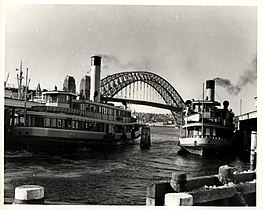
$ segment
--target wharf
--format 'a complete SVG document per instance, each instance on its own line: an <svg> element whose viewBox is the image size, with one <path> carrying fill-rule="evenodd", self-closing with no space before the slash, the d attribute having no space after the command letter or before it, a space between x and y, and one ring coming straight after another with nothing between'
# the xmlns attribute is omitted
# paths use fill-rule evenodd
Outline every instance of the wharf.
<svg viewBox="0 0 263 210"><path fill-rule="evenodd" d="M256 206L256 171L234 172L233 167L225 166L220 166L218 175L205 176L201 177L187 178L186 174L179 174L173 173L170 181L157 182L148 184L146 192L146 205L149 206L220 206Z"/></svg>

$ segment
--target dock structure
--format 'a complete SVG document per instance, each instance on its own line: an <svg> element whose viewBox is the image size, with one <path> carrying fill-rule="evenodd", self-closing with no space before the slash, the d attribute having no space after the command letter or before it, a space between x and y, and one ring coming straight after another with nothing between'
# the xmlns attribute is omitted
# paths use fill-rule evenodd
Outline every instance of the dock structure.
<svg viewBox="0 0 263 210"><path fill-rule="evenodd" d="M232 166L221 166L217 175L197 177L187 179L187 174L180 174L172 173L172 179L169 181L157 182L148 184L146 192L146 206L164 206L162 205L170 206L256 206L256 172L254 171L235 172Z"/></svg>
<svg viewBox="0 0 263 210"><path fill-rule="evenodd" d="M239 114L241 115L237 116L238 126L237 124L238 129L235 134L236 143L238 152L238 156L242 158L247 161L251 160L251 153L255 153L255 156L257 151L256 148L256 143L257 123L257 97L255 97L255 104L256 110L250 112Z"/></svg>

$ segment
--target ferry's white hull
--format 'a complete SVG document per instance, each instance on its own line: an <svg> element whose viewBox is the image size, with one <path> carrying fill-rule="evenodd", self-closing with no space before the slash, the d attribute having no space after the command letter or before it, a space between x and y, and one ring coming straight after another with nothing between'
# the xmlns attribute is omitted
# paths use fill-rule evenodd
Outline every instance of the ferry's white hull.
<svg viewBox="0 0 263 210"><path fill-rule="evenodd" d="M205 137L196 137L194 138L179 138L179 146L189 152L193 154L198 154L196 155L204 156L204 153L208 154L206 153L222 152L231 150L232 147L233 149L233 139L225 139L214 137L210 138L212 137L207 138Z"/></svg>

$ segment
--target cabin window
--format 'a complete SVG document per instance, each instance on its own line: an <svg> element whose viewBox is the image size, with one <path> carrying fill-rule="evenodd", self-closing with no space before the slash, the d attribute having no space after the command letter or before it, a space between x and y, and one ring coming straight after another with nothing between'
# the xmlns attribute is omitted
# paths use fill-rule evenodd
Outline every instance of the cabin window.
<svg viewBox="0 0 263 210"><path fill-rule="evenodd" d="M65 119L62 119L62 128L66 128L66 124Z"/></svg>
<svg viewBox="0 0 263 210"><path fill-rule="evenodd" d="M80 109L80 104L73 104L73 109Z"/></svg>
<svg viewBox="0 0 263 210"><path fill-rule="evenodd" d="M46 103L50 103L51 102L51 98L50 95L45 95L45 99Z"/></svg>
<svg viewBox="0 0 263 210"><path fill-rule="evenodd" d="M88 113L90 110L90 108L89 110L90 106L89 104L86 104L86 108L85 109Z"/></svg>
<svg viewBox="0 0 263 210"><path fill-rule="evenodd" d="M85 130L89 130L89 122L86 121L85 124Z"/></svg>
<svg viewBox="0 0 263 210"><path fill-rule="evenodd" d="M96 126L96 131L99 132L101 131L101 123L97 123Z"/></svg>
<svg viewBox="0 0 263 210"><path fill-rule="evenodd" d="M94 106L92 105L90 105L90 112L94 112Z"/></svg>
<svg viewBox="0 0 263 210"><path fill-rule="evenodd" d="M95 131L96 129L96 122L95 124L94 122L90 124L90 131Z"/></svg>
<svg viewBox="0 0 263 210"><path fill-rule="evenodd" d="M24 117L19 117L18 124L20 125L24 124Z"/></svg>
<svg viewBox="0 0 263 210"><path fill-rule="evenodd" d="M64 120L65 122L65 128L68 129L69 128L70 129L71 128L70 119L66 119Z"/></svg>
<svg viewBox="0 0 263 210"><path fill-rule="evenodd" d="M102 123L98 123L98 131L100 132L104 132L104 124Z"/></svg>
<svg viewBox="0 0 263 210"><path fill-rule="evenodd" d="M32 126L32 116L31 115L27 115L27 118L26 123L28 126Z"/></svg>
<svg viewBox="0 0 263 210"><path fill-rule="evenodd" d="M81 122L81 128L79 129L84 130L85 130L85 121L81 121L80 124Z"/></svg>
<svg viewBox="0 0 263 210"><path fill-rule="evenodd" d="M216 136L216 129L213 129L213 136Z"/></svg>
<svg viewBox="0 0 263 210"><path fill-rule="evenodd" d="M72 129L75 129L75 122L77 121L73 120L72 121Z"/></svg>
<svg viewBox="0 0 263 210"><path fill-rule="evenodd" d="M62 123L61 119L58 119L57 122L57 127L61 128L62 127Z"/></svg>
<svg viewBox="0 0 263 210"><path fill-rule="evenodd" d="M188 135L193 136L197 136L198 135L198 131L193 128L195 130L190 130L190 134L189 132Z"/></svg>
<svg viewBox="0 0 263 210"><path fill-rule="evenodd" d="M59 95L58 98L58 102L62 103L66 103L66 96L64 95Z"/></svg>
<svg viewBox="0 0 263 210"><path fill-rule="evenodd" d="M44 125L44 117L40 116L36 116L35 119L35 126L39 127L43 127Z"/></svg>
<svg viewBox="0 0 263 210"><path fill-rule="evenodd" d="M205 128L205 135L210 136L210 128Z"/></svg>
<svg viewBox="0 0 263 210"><path fill-rule="evenodd" d="M57 103L58 101L58 96L56 95L52 95L51 98L51 102L53 103Z"/></svg>
<svg viewBox="0 0 263 210"><path fill-rule="evenodd" d="M79 122L77 121L75 121L75 129L78 129L79 127Z"/></svg>
<svg viewBox="0 0 263 210"><path fill-rule="evenodd" d="M57 127L56 123L57 125L57 119L53 118L51 118L51 127L57 128L55 127Z"/></svg>
<svg viewBox="0 0 263 210"><path fill-rule="evenodd" d="M45 118L45 127L50 127L51 123L50 125L50 118Z"/></svg>

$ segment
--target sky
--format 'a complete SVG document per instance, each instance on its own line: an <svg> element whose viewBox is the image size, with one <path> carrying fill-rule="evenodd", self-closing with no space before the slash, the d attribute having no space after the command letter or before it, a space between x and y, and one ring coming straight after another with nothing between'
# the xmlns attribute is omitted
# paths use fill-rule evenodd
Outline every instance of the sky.
<svg viewBox="0 0 263 210"><path fill-rule="evenodd" d="M68 75L74 76L78 91L81 78L90 71L90 57L98 54L102 55L102 78L117 72L136 70L150 71L159 75L169 82L177 91L184 100L191 99L202 99L202 85L207 80L216 78L216 100L222 103L225 99L230 102L230 108L238 115L240 111L240 100L242 100L242 114L256 109L254 99L257 95L257 8L252 6L193 6L165 5L152 6L132 5L51 5L9 4L6 9L5 79L10 74L8 82L16 85L16 71L22 59L24 70L29 67L30 88L34 90L39 82L42 88L51 89L55 86L62 88L64 78Z"/></svg>

